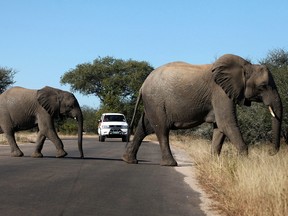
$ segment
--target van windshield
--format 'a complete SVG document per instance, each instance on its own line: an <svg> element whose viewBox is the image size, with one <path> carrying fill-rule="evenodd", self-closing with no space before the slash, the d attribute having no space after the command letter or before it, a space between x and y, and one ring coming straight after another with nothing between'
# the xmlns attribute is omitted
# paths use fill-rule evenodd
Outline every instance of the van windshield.
<svg viewBox="0 0 288 216"><path fill-rule="evenodd" d="M106 122L112 121L121 122L125 122L125 117L122 115L105 115L103 121Z"/></svg>

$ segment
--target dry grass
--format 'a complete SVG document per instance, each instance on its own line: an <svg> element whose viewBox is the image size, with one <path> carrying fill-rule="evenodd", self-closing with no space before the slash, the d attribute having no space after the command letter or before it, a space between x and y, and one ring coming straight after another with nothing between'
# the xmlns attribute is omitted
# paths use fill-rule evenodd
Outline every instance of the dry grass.
<svg viewBox="0 0 288 216"><path fill-rule="evenodd" d="M230 144L225 143L220 157L212 157L210 154L210 141L199 139L192 139L188 137L173 137L170 139L172 144L186 149L189 153L197 165L198 175L198 179L202 187L215 202L215 206L223 215L260 216L281 216L288 215L288 146L283 144L279 153L274 156L268 156L268 150L270 148L266 144L250 147L249 152L249 157L246 158L238 157L234 147Z"/></svg>
<svg viewBox="0 0 288 216"><path fill-rule="evenodd" d="M35 143L37 137L37 133L36 132L22 131L20 132L16 132L15 134L15 138L17 143ZM0 134L0 144L8 145L8 143L4 134ZM77 137L77 135L66 135L58 134L61 139L64 138ZM95 135L85 134L84 137L95 137L98 135Z"/></svg>
<svg viewBox="0 0 288 216"><path fill-rule="evenodd" d="M18 132L16 133L15 134L15 138L17 143L31 143L35 142L36 138L36 133L26 132ZM8 145L8 143L4 134L0 134L0 144Z"/></svg>

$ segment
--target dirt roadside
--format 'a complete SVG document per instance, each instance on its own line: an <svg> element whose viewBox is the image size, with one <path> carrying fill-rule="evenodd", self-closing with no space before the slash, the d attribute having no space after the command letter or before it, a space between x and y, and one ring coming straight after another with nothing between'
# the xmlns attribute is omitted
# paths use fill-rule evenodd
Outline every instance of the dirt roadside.
<svg viewBox="0 0 288 216"><path fill-rule="evenodd" d="M184 180L193 190L198 192L200 195L201 204L200 205L201 210L208 216L221 216L217 211L212 209L211 207L213 202L208 196L201 188L198 183L196 176L197 171L194 163L193 160L186 151L178 147L173 147L172 145L172 151L176 160L178 164L178 166L174 168L177 172L179 172L185 176Z"/></svg>

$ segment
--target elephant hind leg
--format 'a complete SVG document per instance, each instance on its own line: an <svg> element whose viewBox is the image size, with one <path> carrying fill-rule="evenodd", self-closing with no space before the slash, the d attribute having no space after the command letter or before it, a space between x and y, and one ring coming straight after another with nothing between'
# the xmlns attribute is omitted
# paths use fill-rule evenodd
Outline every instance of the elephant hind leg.
<svg viewBox="0 0 288 216"><path fill-rule="evenodd" d="M11 156L14 157L20 157L24 156L23 152L20 150L16 142L14 132L10 131L12 132L7 132L5 133L6 137L11 149Z"/></svg>
<svg viewBox="0 0 288 216"><path fill-rule="evenodd" d="M178 165L172 154L170 147L169 140L169 129L166 129L161 127L157 127L157 128L155 131L156 134L159 141L162 155L162 157L160 165L163 166L176 166Z"/></svg>
<svg viewBox="0 0 288 216"><path fill-rule="evenodd" d="M219 130L215 122L214 127L212 140L211 151L212 155L219 156L221 152L222 148L225 138L226 137L224 133Z"/></svg>
<svg viewBox="0 0 288 216"><path fill-rule="evenodd" d="M127 144L125 152L122 157L123 161L128 162L126 163L136 164L139 162L138 161L136 157L140 146L141 145L144 138L148 135L154 133L154 129L152 128L150 123L148 119L146 117L145 113L143 113L139 121L135 132L134 135L133 141Z"/></svg>

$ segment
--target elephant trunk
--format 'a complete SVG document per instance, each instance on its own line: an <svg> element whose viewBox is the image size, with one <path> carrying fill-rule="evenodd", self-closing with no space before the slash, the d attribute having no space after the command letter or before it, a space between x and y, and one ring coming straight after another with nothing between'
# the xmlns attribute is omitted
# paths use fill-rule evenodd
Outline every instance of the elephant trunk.
<svg viewBox="0 0 288 216"><path fill-rule="evenodd" d="M83 117L81 109L79 107L79 111L77 113L76 118L78 122L78 148L80 153L80 157L83 158L84 158L83 147L82 149L83 133Z"/></svg>
<svg viewBox="0 0 288 216"><path fill-rule="evenodd" d="M282 103L279 95L277 91L274 90L272 93L272 98L274 99L270 102L272 103L266 104L269 106L269 110L272 116L272 141L274 145L274 148L271 152L270 150L270 155L274 155L275 154L279 151L280 147L281 128L282 120L282 111L283 113Z"/></svg>

